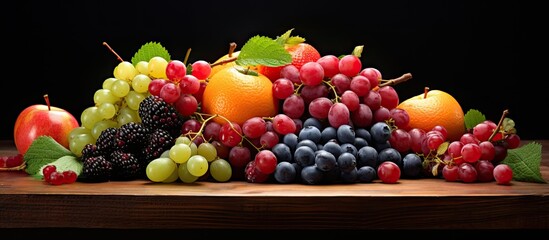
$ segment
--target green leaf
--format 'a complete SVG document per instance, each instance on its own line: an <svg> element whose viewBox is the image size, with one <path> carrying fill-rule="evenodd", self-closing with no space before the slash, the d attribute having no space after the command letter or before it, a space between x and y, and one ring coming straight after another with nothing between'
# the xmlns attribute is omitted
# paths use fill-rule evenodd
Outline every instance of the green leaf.
<svg viewBox="0 0 549 240"><path fill-rule="evenodd" d="M82 163L77 157L73 155L72 156L68 155L70 156L64 156L48 164L49 165L55 165L57 170L62 172L67 170L71 170L75 172L78 175L80 175L82 171L82 167L83 167ZM39 178L43 178L42 169L47 165L43 165L40 169L34 176L34 177Z"/></svg>
<svg viewBox="0 0 549 240"><path fill-rule="evenodd" d="M437 149L437 155L444 155L446 152L448 148L449 144L449 142L443 142Z"/></svg>
<svg viewBox="0 0 549 240"><path fill-rule="evenodd" d="M293 36L289 38L288 38L286 42L286 44L293 45L294 45L305 42L305 38L298 36Z"/></svg>
<svg viewBox="0 0 549 240"><path fill-rule="evenodd" d="M542 145L536 142L531 142L523 146L515 149L509 149L507 157L500 163L509 165L513 171L513 179L517 181L543 183L547 182L542 178L540 170L540 165L542 157Z"/></svg>
<svg viewBox="0 0 549 240"><path fill-rule="evenodd" d="M292 63L292 58L290 54L285 50L283 46L279 45L276 41L268 37L260 36L254 36L245 43L241 49L236 61L236 64L242 66L252 66L261 65L273 67L286 65Z"/></svg>
<svg viewBox="0 0 549 240"><path fill-rule="evenodd" d="M356 46L353 50L352 55L356 56L356 57L360 58L363 51L364 45L358 45L360 46Z"/></svg>
<svg viewBox="0 0 549 240"><path fill-rule="evenodd" d="M513 130L515 127L515 122L511 119L507 117L505 118L504 119L502 123L503 129L506 133L507 132L513 131Z"/></svg>
<svg viewBox="0 0 549 240"><path fill-rule="evenodd" d="M486 118L484 114L482 114L479 110L473 109L471 109L467 111L467 112L464 116L465 125L467 130L471 130L472 129L478 124L486 120Z"/></svg>
<svg viewBox="0 0 549 240"><path fill-rule="evenodd" d="M34 175L45 165L51 163L60 158L66 156L74 156L74 154L69 150L49 136L41 136L34 140L25 154L24 159L26 163L26 167L25 171L30 175Z"/></svg>
<svg viewBox="0 0 549 240"><path fill-rule="evenodd" d="M277 37L275 40L278 44L282 46L287 43L287 41L291 36L291 32L295 29L293 28L287 31L283 34L282 35Z"/></svg>
<svg viewBox="0 0 549 240"><path fill-rule="evenodd" d="M131 60L132 64L135 66L138 62L143 61L144 61L148 62L152 57L159 56L163 58L167 61L171 61L171 57L169 53L160 43L156 42L149 42L143 45L142 45L140 49L135 53Z"/></svg>

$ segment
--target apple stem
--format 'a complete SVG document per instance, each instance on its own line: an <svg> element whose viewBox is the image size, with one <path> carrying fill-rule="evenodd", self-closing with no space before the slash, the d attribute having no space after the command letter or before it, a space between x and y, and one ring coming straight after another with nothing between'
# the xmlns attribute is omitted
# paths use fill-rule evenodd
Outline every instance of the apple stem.
<svg viewBox="0 0 549 240"><path fill-rule="evenodd" d="M387 86L388 85L393 86L400 83L410 80L412 78L412 74L410 73L406 73L401 76L400 77L389 80L383 80L382 78L383 83L378 85L380 86L379 87Z"/></svg>
<svg viewBox="0 0 549 240"><path fill-rule="evenodd" d="M219 65L221 65L227 63L232 62L238 59L236 58L238 57L231 57L229 58L228 58L224 60L218 62L210 65L212 67Z"/></svg>
<svg viewBox="0 0 549 240"><path fill-rule="evenodd" d="M493 138L499 131L499 130L501 127L505 118L509 113L508 109L504 110L500 119L496 128L498 131L493 131L491 135L488 139L488 141L491 141Z"/></svg>
<svg viewBox="0 0 549 240"><path fill-rule="evenodd" d="M231 42L229 47L228 58L226 59L213 64L210 64L210 67L215 67L213 66L221 65L226 63L235 61L238 58L236 57L232 57L233 54L235 49L236 49L237 45L235 42Z"/></svg>
<svg viewBox="0 0 549 240"><path fill-rule="evenodd" d="M236 50L237 44L235 42L231 42L229 45L229 48L228 57L232 57L232 53L233 55L235 48Z"/></svg>
<svg viewBox="0 0 549 240"><path fill-rule="evenodd" d="M429 87L425 87L424 90L424 96L423 97L424 99L427 98L427 95L429 91Z"/></svg>
<svg viewBox="0 0 549 240"><path fill-rule="evenodd" d="M106 42L103 42L103 45L107 47L117 58L120 62L121 62L125 61L111 48Z"/></svg>
<svg viewBox="0 0 549 240"><path fill-rule="evenodd" d="M48 94L44 94L44 96L43 96L48 107L48 111L52 110L51 109L51 107Z"/></svg>
<svg viewBox="0 0 549 240"><path fill-rule="evenodd" d="M190 55L190 53L192 49L190 48L189 48L186 53L183 63L185 64L183 65L187 65L187 62Z"/></svg>

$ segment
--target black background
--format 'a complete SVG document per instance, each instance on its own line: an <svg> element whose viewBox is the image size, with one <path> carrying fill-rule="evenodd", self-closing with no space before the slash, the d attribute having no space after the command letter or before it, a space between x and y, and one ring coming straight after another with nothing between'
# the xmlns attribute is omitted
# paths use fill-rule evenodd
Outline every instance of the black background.
<svg viewBox="0 0 549 240"><path fill-rule="evenodd" d="M150 41L159 42L169 51L173 59L183 60L188 49L192 49L189 61L204 60L212 62L227 52L229 43L234 41L241 47L250 37L261 35L273 38L294 27L293 34L301 36L318 49L321 55L338 55L350 53L356 45L365 45L361 60L364 67L377 67L386 79L394 78L408 72L412 73L413 79L395 87L401 100L420 94L425 86L448 92L458 100L465 112L470 109L480 110L488 119L498 122L503 110L508 109L522 139L548 139L548 133L539 129L540 110L531 110L547 103L541 87L530 84L526 74L531 71L525 67L526 49L531 48L525 39L529 36L520 2L498 3L451 1L367 1L363 2L329 1L325 4L315 1L278 1L274 2L252 1L161 1L139 2L98 1L61 3L48 1L37 2L17 2L13 8L4 7L2 18L4 57L1 101L4 107L0 123L0 139L13 139L13 126L20 111L33 104L44 104L43 94L49 94L52 105L68 110L79 119L81 111L93 104L93 95L106 78L110 77L119 60L101 44L106 41L124 60L129 60L142 45Z"/></svg>

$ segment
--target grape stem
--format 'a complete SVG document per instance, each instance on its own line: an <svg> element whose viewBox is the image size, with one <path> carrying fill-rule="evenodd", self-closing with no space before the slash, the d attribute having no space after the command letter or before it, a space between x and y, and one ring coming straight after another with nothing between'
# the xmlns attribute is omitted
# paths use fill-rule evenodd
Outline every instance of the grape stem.
<svg viewBox="0 0 549 240"><path fill-rule="evenodd" d="M379 84L379 87L388 86L393 86L398 84L409 80L412 78L412 74L410 73L406 73L401 76L393 79L387 80L382 80L383 83Z"/></svg>
<svg viewBox="0 0 549 240"><path fill-rule="evenodd" d="M190 55L190 53L192 49L190 48L189 48L186 53L183 63L185 64L183 65L187 65L187 62Z"/></svg>
<svg viewBox="0 0 549 240"><path fill-rule="evenodd" d="M498 131L493 131L489 138L488 137L488 141L491 141L495 135L499 132L499 128L500 129L503 123L503 121L505 118L509 113L508 109L505 109L503 112L501 117L496 128Z"/></svg>
<svg viewBox="0 0 549 240"><path fill-rule="evenodd" d="M107 47L117 58L120 62L121 62L125 61L111 48L106 42L103 42L103 45Z"/></svg>

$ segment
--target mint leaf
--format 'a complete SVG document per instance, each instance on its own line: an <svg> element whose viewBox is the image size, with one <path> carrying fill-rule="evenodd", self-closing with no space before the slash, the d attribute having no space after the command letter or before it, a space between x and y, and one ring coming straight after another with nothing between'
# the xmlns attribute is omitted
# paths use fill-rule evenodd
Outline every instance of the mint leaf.
<svg viewBox="0 0 549 240"><path fill-rule="evenodd" d="M471 109L467 111L467 112L464 116L464 120L467 131L472 129L478 124L486 120L486 118L484 114L483 114L479 111L475 109Z"/></svg>
<svg viewBox="0 0 549 240"><path fill-rule="evenodd" d="M47 165L55 165L57 170L58 171L62 172L67 170L71 170L75 172L78 175L80 175L82 171L82 163L76 156L72 155L69 155L61 157L60 158L48 164ZM37 178L41 178L43 177L42 170L46 165L43 165L39 170L39 171L33 176Z"/></svg>
<svg viewBox="0 0 549 240"><path fill-rule="evenodd" d="M52 162L64 156L74 156L74 154L56 141L52 137L48 136L41 136L34 140L28 149L24 156L24 160L26 163L26 167L25 171L30 175L36 174L43 166Z"/></svg>
<svg viewBox="0 0 549 240"><path fill-rule="evenodd" d="M135 66L138 62L143 61L144 61L148 62L152 57L159 56L163 58L168 61L170 61L171 57L169 53L160 43L156 42L149 42L143 45L142 45L140 49L135 53L131 60L132 64Z"/></svg>
<svg viewBox="0 0 549 240"><path fill-rule="evenodd" d="M245 43L241 49L236 61L236 64L242 66L252 66L261 65L273 67L286 65L292 63L292 58L290 54L286 51L284 47L280 45L274 40L268 37L260 36L254 36Z"/></svg>
<svg viewBox="0 0 549 240"><path fill-rule="evenodd" d="M542 145L536 142L531 142L523 146L515 149L509 149L507 157L500 163L509 165L513 171L513 179L517 181L543 183L547 182L542 178L540 170L541 156Z"/></svg>

